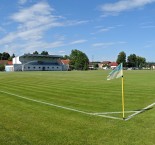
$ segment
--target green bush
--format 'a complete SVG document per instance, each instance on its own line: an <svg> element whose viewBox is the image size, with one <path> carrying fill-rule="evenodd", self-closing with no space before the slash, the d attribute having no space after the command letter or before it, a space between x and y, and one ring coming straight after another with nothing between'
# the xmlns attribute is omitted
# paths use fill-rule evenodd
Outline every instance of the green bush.
<svg viewBox="0 0 155 145"><path fill-rule="evenodd" d="M4 71L5 70L5 66L2 64L0 64L0 71Z"/></svg>

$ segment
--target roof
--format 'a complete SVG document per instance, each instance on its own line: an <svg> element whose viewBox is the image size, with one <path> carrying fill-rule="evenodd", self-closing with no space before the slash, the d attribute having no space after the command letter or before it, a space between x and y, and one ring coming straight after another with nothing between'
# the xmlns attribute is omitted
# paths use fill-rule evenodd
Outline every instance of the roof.
<svg viewBox="0 0 155 145"><path fill-rule="evenodd" d="M58 55L47 55L33 54L25 54L21 56L19 56L24 58L28 57L33 58L31 57L36 57L49 58L62 58L64 56Z"/></svg>
<svg viewBox="0 0 155 145"><path fill-rule="evenodd" d="M112 62L108 65L113 66L118 66L117 62Z"/></svg>
<svg viewBox="0 0 155 145"><path fill-rule="evenodd" d="M12 61L8 61L7 63L8 65L12 65L14 63Z"/></svg>
<svg viewBox="0 0 155 145"><path fill-rule="evenodd" d="M102 62L96 61L92 61L94 62L89 62L89 66L90 65L101 63Z"/></svg>
<svg viewBox="0 0 155 145"><path fill-rule="evenodd" d="M0 60L0 64L7 65L5 64L12 65L12 61L4 60Z"/></svg>
<svg viewBox="0 0 155 145"><path fill-rule="evenodd" d="M104 64L108 64L112 62L109 61L104 61L100 63Z"/></svg>
<svg viewBox="0 0 155 145"><path fill-rule="evenodd" d="M68 59L64 60L61 60L62 63L67 65L68 63L69 65L70 60Z"/></svg>

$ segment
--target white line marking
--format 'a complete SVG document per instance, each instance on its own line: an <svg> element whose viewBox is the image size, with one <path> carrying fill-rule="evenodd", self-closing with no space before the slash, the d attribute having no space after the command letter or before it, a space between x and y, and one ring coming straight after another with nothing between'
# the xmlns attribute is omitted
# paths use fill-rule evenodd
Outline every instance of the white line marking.
<svg viewBox="0 0 155 145"><path fill-rule="evenodd" d="M51 103L49 103L37 100L29 98L19 95L15 94L0 90L0 92L13 96L15 96L19 98L25 99L31 101L43 104L56 107L58 108L62 108L63 109L72 111L77 112L84 114L90 115L103 117L108 118L115 119L124 120L121 118L115 117L103 115L100 115L96 114L83 111L75 109L62 106L53 104Z"/></svg>
<svg viewBox="0 0 155 145"><path fill-rule="evenodd" d="M123 112L102 112L98 113L92 113L95 115L108 114L121 114ZM125 111L125 113L129 113L138 112L140 111Z"/></svg>
<svg viewBox="0 0 155 145"><path fill-rule="evenodd" d="M91 115L103 117L108 118L120 120L124 120L122 118L114 117L113 116L101 115L97 114L99 115L96 115L92 113Z"/></svg>
<svg viewBox="0 0 155 145"><path fill-rule="evenodd" d="M151 104L137 112L129 116L127 116L129 117L124 120L126 121L132 118L136 115L140 114L141 113L154 106L155 104L155 103L153 103Z"/></svg>
<svg viewBox="0 0 155 145"><path fill-rule="evenodd" d="M45 102L33 99L29 98L19 95L7 92L3 91L0 90L0 92L2 92L6 94L7 94L21 98L31 101L39 103L48 105L60 108L73 111L82 113L87 114L91 114L83 111L82 111L70 108L57 105Z"/></svg>

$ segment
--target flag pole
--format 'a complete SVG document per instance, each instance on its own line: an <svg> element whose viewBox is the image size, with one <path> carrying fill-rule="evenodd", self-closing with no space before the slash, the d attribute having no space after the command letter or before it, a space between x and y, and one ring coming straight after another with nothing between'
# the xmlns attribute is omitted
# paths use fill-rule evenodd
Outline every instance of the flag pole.
<svg viewBox="0 0 155 145"><path fill-rule="evenodd" d="M123 119L125 119L125 116L124 109L125 111L124 107L125 109L124 104L124 84L123 71L123 65L122 68L122 107Z"/></svg>
<svg viewBox="0 0 155 145"><path fill-rule="evenodd" d="M120 63L112 72L111 71L107 77L107 80L112 80L110 79L118 78L122 77L122 107L123 119L125 119L125 113L124 109L125 111L124 107L125 109L124 104L124 85L123 70L123 63Z"/></svg>

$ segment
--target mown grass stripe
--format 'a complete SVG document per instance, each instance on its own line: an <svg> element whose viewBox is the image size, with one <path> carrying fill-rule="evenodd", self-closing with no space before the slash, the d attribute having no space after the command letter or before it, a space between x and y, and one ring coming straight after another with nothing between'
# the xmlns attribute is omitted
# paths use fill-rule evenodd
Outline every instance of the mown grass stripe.
<svg viewBox="0 0 155 145"><path fill-rule="evenodd" d="M19 95L4 91L0 90L0 92L13 96L14 96L27 100L35 102L42 104L51 106L63 109L76 112L88 115L96 116L108 118L122 120L121 118L110 116L105 115L101 114L97 114L83 111L71 108L58 105L50 103L37 100L26 97Z"/></svg>

